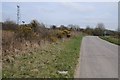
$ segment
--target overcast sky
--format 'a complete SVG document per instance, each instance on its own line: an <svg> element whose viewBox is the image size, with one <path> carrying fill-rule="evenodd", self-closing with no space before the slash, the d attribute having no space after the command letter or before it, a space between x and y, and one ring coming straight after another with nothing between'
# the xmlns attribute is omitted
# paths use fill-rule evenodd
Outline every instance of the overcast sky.
<svg viewBox="0 0 120 80"><path fill-rule="evenodd" d="M16 5L19 4L20 6L21 22L22 20L25 21L27 23L28 23L32 20L35 19L48 25L52 25L52 24L57 25L61 25L75 24L85 28L88 25L92 26L90 27L95 27L97 23L101 23L101 22L105 24L106 28L109 29L116 30L118 26L118 3L116 2L79 2L75 3L71 2L37 2L23 2L19 3L13 2L3 2L2 5L2 21L6 21L4 20L8 19L16 21L16 14L17 9Z"/></svg>

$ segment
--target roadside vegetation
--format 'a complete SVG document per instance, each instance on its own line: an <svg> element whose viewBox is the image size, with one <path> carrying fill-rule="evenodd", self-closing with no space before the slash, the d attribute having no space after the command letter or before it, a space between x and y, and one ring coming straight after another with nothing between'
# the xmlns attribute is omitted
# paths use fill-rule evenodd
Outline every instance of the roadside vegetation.
<svg viewBox="0 0 120 80"><path fill-rule="evenodd" d="M102 36L100 37L106 39L116 44L120 44L116 42L118 41L117 37L119 37L119 32L117 31L112 31L105 29L105 27L103 23L98 23L95 29L89 27L91 26L87 26L85 30L81 28L77 25L73 25L71 24L67 26L62 25L58 26L55 25L47 26L45 24L41 23L36 20L32 20L31 22L27 24L23 21L23 24L18 25L13 21L7 21L0 23L1 25L2 23L2 63L3 61L2 67L3 65L2 72L2 77L5 78L73 78L74 73L77 63L79 57L80 47L81 42L83 37L86 35ZM109 36L111 37L102 37L105 35Z"/></svg>
<svg viewBox="0 0 120 80"><path fill-rule="evenodd" d="M45 46L44 47L32 50L29 51L29 52L13 55L9 55L5 56L3 64L3 77L12 78L22 78L20 77L29 78L61 78L73 78L75 67L77 63L78 55L79 57L80 44L82 39L82 35L79 35L72 38L61 43L62 42L55 44L48 44ZM67 71L67 73L65 74L60 74L59 71Z"/></svg>
<svg viewBox="0 0 120 80"><path fill-rule="evenodd" d="M82 33L79 28L74 25L69 25L69 27L62 25L60 27L54 26L56 25L51 25L49 29L44 23L40 23L36 20L32 20L31 23L27 24L24 23L18 26L17 24L12 21L6 21L2 23L2 31L3 29L2 36L2 59L3 63L2 74L3 78L37 78L73 78L75 67L77 63L77 60L79 56L80 44L81 43L83 34Z"/></svg>
<svg viewBox="0 0 120 80"><path fill-rule="evenodd" d="M86 34L95 36L99 36L100 38L110 42L114 44L120 45L120 39L119 41L120 37L120 33L119 30L114 31L112 30L105 29L105 25L102 23L98 23L96 27L97 28L90 28L90 26L87 26L85 30L84 31Z"/></svg>
<svg viewBox="0 0 120 80"><path fill-rule="evenodd" d="M100 38L110 42L116 44L116 45L120 45L120 42L118 37L108 36L100 36Z"/></svg>

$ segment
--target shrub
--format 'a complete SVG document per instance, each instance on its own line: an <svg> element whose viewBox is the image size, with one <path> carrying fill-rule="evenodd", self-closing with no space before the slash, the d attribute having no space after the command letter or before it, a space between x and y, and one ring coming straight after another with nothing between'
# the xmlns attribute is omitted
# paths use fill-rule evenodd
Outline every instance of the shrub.
<svg viewBox="0 0 120 80"><path fill-rule="evenodd" d="M70 33L70 31L68 30L64 30L64 32L66 35Z"/></svg>
<svg viewBox="0 0 120 80"><path fill-rule="evenodd" d="M35 35L35 33L33 32L31 27L25 26L20 26L17 31L16 34L16 38L23 38L27 40L29 39L33 39L33 38Z"/></svg>
<svg viewBox="0 0 120 80"><path fill-rule="evenodd" d="M72 36L69 34L67 34L67 38L70 38Z"/></svg>
<svg viewBox="0 0 120 80"><path fill-rule="evenodd" d="M52 42L56 42L57 40L57 38L56 37L52 37L51 35L50 39Z"/></svg>
<svg viewBox="0 0 120 80"><path fill-rule="evenodd" d="M57 34L57 38L61 38L59 39L63 38L64 34L62 31L59 31Z"/></svg>
<svg viewBox="0 0 120 80"><path fill-rule="evenodd" d="M2 29L5 30L16 30L17 28L17 24L13 21L8 20L3 23L2 24Z"/></svg>

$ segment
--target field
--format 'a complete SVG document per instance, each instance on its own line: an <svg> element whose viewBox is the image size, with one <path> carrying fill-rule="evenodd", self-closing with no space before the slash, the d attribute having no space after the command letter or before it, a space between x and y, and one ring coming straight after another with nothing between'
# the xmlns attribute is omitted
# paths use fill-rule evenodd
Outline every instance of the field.
<svg viewBox="0 0 120 80"><path fill-rule="evenodd" d="M62 78L73 78L75 67L76 69L77 59L79 58L80 44L82 40L83 35L79 35L65 40L64 42L62 41L61 41L57 43L46 44L39 48L35 49L31 49L27 52L26 53L16 54L8 55L3 58L3 72L2 74L3 78Z"/></svg>
<svg viewBox="0 0 120 80"><path fill-rule="evenodd" d="M117 38L110 36L100 36L100 38L110 42L116 44L116 45L120 45L120 43L119 38Z"/></svg>

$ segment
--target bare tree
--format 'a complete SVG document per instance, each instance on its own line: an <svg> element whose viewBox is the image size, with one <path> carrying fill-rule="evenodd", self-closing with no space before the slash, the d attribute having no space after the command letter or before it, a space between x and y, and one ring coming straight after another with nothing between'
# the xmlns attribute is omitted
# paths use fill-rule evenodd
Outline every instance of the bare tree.
<svg viewBox="0 0 120 80"><path fill-rule="evenodd" d="M77 25L69 24L68 26L71 30L75 30L79 31L80 29L79 25Z"/></svg>
<svg viewBox="0 0 120 80"><path fill-rule="evenodd" d="M96 27L102 30L105 30L105 27L103 23L98 23Z"/></svg>
<svg viewBox="0 0 120 80"><path fill-rule="evenodd" d="M95 29L94 30L94 35L99 36L103 36L104 35L105 27L103 23L98 23Z"/></svg>

